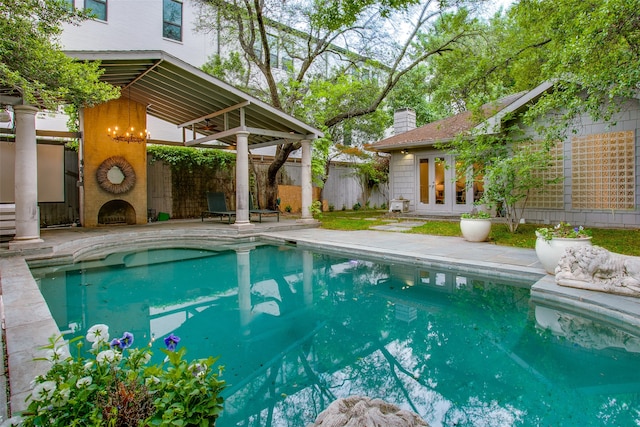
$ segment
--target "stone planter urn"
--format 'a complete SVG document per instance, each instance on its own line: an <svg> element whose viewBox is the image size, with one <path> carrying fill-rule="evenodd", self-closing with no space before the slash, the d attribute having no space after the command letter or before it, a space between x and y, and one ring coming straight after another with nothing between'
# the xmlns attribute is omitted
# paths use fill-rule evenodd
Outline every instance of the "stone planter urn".
<svg viewBox="0 0 640 427"><path fill-rule="evenodd" d="M538 235L536 241L535 248L536 254L540 262L547 273L555 275L555 271L561 257L564 253L566 248L571 247L588 245L588 247L592 245L591 237L567 238L563 238L555 237L547 241L543 236Z"/></svg>
<svg viewBox="0 0 640 427"><path fill-rule="evenodd" d="M490 233L492 223L490 218L461 218L460 225L461 232L464 239L471 242L481 242L486 241Z"/></svg>

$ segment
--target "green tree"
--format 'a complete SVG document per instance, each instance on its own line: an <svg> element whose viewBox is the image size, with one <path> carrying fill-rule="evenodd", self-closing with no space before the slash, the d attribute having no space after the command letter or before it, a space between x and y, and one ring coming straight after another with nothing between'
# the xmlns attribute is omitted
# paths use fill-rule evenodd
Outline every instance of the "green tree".
<svg viewBox="0 0 640 427"><path fill-rule="evenodd" d="M416 126L419 127L445 117L449 112L430 100L431 90L429 70L425 64L421 64L411 70L401 78L389 94L386 103L391 112L404 108L411 107L416 113Z"/></svg>
<svg viewBox="0 0 640 427"><path fill-rule="evenodd" d="M66 56L55 42L55 37L60 34L62 23L77 23L88 16L83 13L69 8L67 0L9 0L0 2L0 78L0 85L19 101L22 97L22 103L54 108L64 103L79 105L92 105L117 97L119 92L113 86L99 81L100 72L99 64L79 63Z"/></svg>
<svg viewBox="0 0 640 427"><path fill-rule="evenodd" d="M553 110L562 111L552 127L548 127L545 133L550 138L557 138L572 118L581 113L589 113L595 118L609 118L618 108L617 97L636 97L640 86L640 17L637 0L519 0L506 13L496 15L482 27L475 38L468 38L466 44L459 44L451 55L430 58L433 88L438 101L447 106L466 109L494 100L506 94L530 89L545 81L555 82L555 89L544 94L526 116L531 119Z"/></svg>
<svg viewBox="0 0 640 427"><path fill-rule="evenodd" d="M344 135L352 135L371 130L366 121L357 120L376 112L403 76L431 56L446 54L474 32L472 14L459 6L481 4L486 0L446 1L425 0L420 4L415 0L361 0L291 3L273 2L245 2L221 0L200 0L211 8L203 8L198 27L204 31L213 30L212 22L220 26L221 34L228 34L228 44L238 46L247 62L250 81L258 82L252 87L262 89L262 97L275 107L319 127L327 128L332 137L343 136L333 142L344 141ZM300 142L291 142L279 145L267 175L267 198L270 204L275 204L277 185L277 173L292 152L300 148ZM453 13L456 17L446 26L437 25L443 13ZM380 123L376 117L372 122Z"/></svg>
<svg viewBox="0 0 640 427"><path fill-rule="evenodd" d="M543 173L553 161L550 149L553 143L538 141L534 143L530 139L518 137L520 129L516 125L500 134L460 135L453 141L444 145L456 158L456 169L463 173L472 175L472 180L484 179L484 193L479 203L498 210L503 214L510 232L516 233L528 201L534 191L539 191L546 185L558 182L562 177L549 177Z"/></svg>
<svg viewBox="0 0 640 427"><path fill-rule="evenodd" d="M467 166L483 164L481 171L489 183L484 195L484 202L503 203L511 231L515 231L531 191L555 180L542 181L538 172L546 168L550 160L549 151L554 142L564 137L572 121L580 114L590 114L592 118L608 120L621 104L618 100L625 97L636 97L640 88L640 17L636 0L520 0L507 11L478 26L477 37L470 37L451 54L430 58L434 99L450 111L473 109L482 117L482 104L507 94L530 89L548 80L554 85L521 115L508 117L502 122L506 126L518 119L525 125L533 125L543 142L540 150L529 150L525 141L519 141L511 126L500 135L464 135L448 147ZM534 124L536 119L544 115L545 119Z"/></svg>

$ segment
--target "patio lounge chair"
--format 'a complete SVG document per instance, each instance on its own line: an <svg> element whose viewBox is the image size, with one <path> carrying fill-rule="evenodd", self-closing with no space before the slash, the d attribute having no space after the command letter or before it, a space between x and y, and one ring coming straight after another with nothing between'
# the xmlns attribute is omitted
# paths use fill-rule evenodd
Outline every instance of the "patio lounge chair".
<svg viewBox="0 0 640 427"><path fill-rule="evenodd" d="M253 198L251 194L250 193L249 200L249 209L250 215L255 214L259 215L258 216L258 220L261 224L262 220L262 216L265 215L274 215L274 213L277 217L277 222L279 222L279 216L280 212L279 210L263 209L254 209L253 204Z"/></svg>
<svg viewBox="0 0 640 427"><path fill-rule="evenodd" d="M215 217L219 216L221 221L225 216L228 217L228 222L231 223L231 219L236 216L236 211L229 210L226 204L226 200L224 194L220 192L206 192L207 198L208 210L201 213L201 218L203 222L205 217Z"/></svg>

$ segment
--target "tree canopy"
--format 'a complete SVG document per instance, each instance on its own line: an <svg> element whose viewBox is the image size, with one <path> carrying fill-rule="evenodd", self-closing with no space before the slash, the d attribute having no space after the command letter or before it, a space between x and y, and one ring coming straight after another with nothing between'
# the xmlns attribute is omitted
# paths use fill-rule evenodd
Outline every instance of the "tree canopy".
<svg viewBox="0 0 640 427"><path fill-rule="evenodd" d="M0 81L0 85L7 94L20 96L24 104L32 104L48 108L54 108L64 103L79 105L92 105L118 96L118 90L110 85L99 81L100 72L98 63L79 63L65 55L56 43L55 38L60 34L62 22L77 23L88 16L83 13L69 8L67 0L7 0L0 3Z"/></svg>
<svg viewBox="0 0 640 427"><path fill-rule="evenodd" d="M448 54L459 43L474 34L474 7L489 2L485 0L418 1L408 0L289 1L285 3L277 0L256 1L200 0L206 7L202 8L198 28L203 31L218 31L227 37L223 42L238 48L247 68L239 73L233 61L228 63L230 69L213 66L208 68L230 77L242 77L231 84L244 84L253 93L268 101L275 107L328 131L334 142L347 142L352 138L367 142L381 138L384 130L390 123L389 112L384 110L385 102L395 87L417 67L432 56ZM275 201L276 175L290 154L301 146L298 142L290 142L279 146L267 175L268 200ZM443 24L441 16L451 12L452 19ZM228 59L217 60L217 65L224 65Z"/></svg>
<svg viewBox="0 0 640 427"><path fill-rule="evenodd" d="M470 39L451 55L434 58L431 62L432 87L437 99L453 108L470 108L506 94L530 89L545 81L555 82L556 89L545 95L530 112L530 116L536 116L553 109L563 109L566 113L557 124L561 127L578 112L587 112L594 116L607 118L618 107L614 98L637 96L640 85L640 15L636 0L520 0L504 13L495 16L483 25L476 38Z"/></svg>

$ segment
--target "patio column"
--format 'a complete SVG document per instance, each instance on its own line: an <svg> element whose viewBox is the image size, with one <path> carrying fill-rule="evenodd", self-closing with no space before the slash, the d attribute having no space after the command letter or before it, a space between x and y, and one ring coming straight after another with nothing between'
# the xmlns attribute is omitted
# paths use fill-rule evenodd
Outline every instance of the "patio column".
<svg viewBox="0 0 640 427"><path fill-rule="evenodd" d="M254 227L249 220L249 173L248 150L248 140L249 132L241 131L236 134L237 141L236 142L237 149L236 168L236 220L232 227L239 229L245 229Z"/></svg>
<svg viewBox="0 0 640 427"><path fill-rule="evenodd" d="M39 217L37 201L38 197L37 153L35 116L39 109L30 105L17 105L13 107L15 115L16 136L15 159L15 200L16 232L15 238L10 243L10 247L21 244L42 242L40 235Z"/></svg>
<svg viewBox="0 0 640 427"><path fill-rule="evenodd" d="M306 223L315 222L310 209L313 201L312 188L311 157L311 140L301 140L302 147L301 170L301 188L302 186L301 195L302 200L301 202L302 212L301 219L297 221Z"/></svg>

